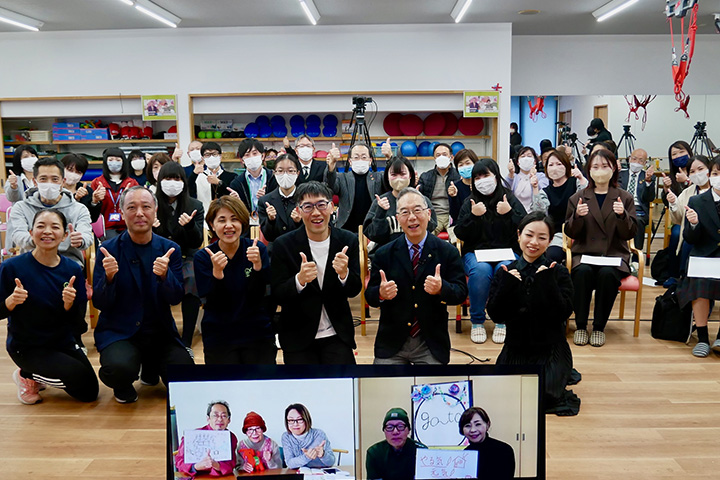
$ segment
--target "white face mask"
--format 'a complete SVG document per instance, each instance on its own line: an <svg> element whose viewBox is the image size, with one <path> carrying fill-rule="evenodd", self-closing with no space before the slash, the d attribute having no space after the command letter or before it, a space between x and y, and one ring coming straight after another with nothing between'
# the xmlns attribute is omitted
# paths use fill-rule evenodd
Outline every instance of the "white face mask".
<svg viewBox="0 0 720 480"><path fill-rule="evenodd" d="M34 156L29 156L31 157L26 157L21 159L21 166L24 171L32 172L34 166L38 159L38 158Z"/></svg>
<svg viewBox="0 0 720 480"><path fill-rule="evenodd" d="M495 177L492 174L491 176L475 180L474 184L479 193L485 196L489 196L493 194L496 188L497 184Z"/></svg>
<svg viewBox="0 0 720 480"><path fill-rule="evenodd" d="M68 171L66 170L64 174L65 182L68 185L75 185L81 180L82 176L81 174L74 172Z"/></svg>
<svg viewBox="0 0 720 480"><path fill-rule="evenodd" d="M175 197L181 194L183 190L184 186L183 182L179 180L161 180L161 188L163 192L169 197Z"/></svg>
<svg viewBox="0 0 720 480"><path fill-rule="evenodd" d="M442 155L435 158L435 161L437 168L442 169L448 168L450 164L450 160L451 161L449 157L444 155Z"/></svg>
<svg viewBox="0 0 720 480"><path fill-rule="evenodd" d="M703 186L707 184L708 180L708 172L706 171L702 171L689 175L689 177L690 181L697 186Z"/></svg>
<svg viewBox="0 0 720 480"><path fill-rule="evenodd" d="M254 171L259 169L262 165L262 156L260 155L257 155L250 157L243 160L247 169L251 171Z"/></svg>
<svg viewBox="0 0 720 480"><path fill-rule="evenodd" d="M50 200L55 200L60 194L62 186L57 184L46 182L37 184L38 191L41 197Z"/></svg>
<svg viewBox="0 0 720 480"><path fill-rule="evenodd" d="M131 161L131 165L134 170L142 170L146 167L147 163L144 159L135 159Z"/></svg>
<svg viewBox="0 0 720 480"><path fill-rule="evenodd" d="M123 164L122 160L115 160L111 161L107 161L108 170L113 173L117 173L121 172Z"/></svg>
<svg viewBox="0 0 720 480"><path fill-rule="evenodd" d="M518 161L519 166L522 171L530 171L535 165L535 161L533 157L520 157Z"/></svg>
<svg viewBox="0 0 720 480"><path fill-rule="evenodd" d="M712 187L713 188L720 191L720 176L711 176L713 177L709 177L709 181Z"/></svg>
<svg viewBox="0 0 720 480"><path fill-rule="evenodd" d="M639 173L642 169L643 165L639 163L630 162L629 165L629 170L633 173Z"/></svg>
<svg viewBox="0 0 720 480"><path fill-rule="evenodd" d="M312 159L313 155L313 148L311 147L301 147L297 149L297 152L299 159L306 162Z"/></svg>
<svg viewBox="0 0 720 480"><path fill-rule="evenodd" d="M546 171L549 178L554 180L562 178L566 174L566 170L564 166L556 165L547 167Z"/></svg>
<svg viewBox="0 0 720 480"><path fill-rule="evenodd" d="M219 167L221 163L221 157L218 155L214 155L206 159L206 163L207 167L213 170Z"/></svg>
<svg viewBox="0 0 720 480"><path fill-rule="evenodd" d="M356 160L352 162L351 170L356 174L361 175L365 174L369 171L370 161Z"/></svg>
<svg viewBox="0 0 720 480"><path fill-rule="evenodd" d="M201 151L199 150L193 150L188 153L189 157L193 163L199 163L202 159Z"/></svg>
<svg viewBox="0 0 720 480"><path fill-rule="evenodd" d="M276 175L275 177L280 187L286 189L290 189L295 183L299 175L295 174L283 173L284 174Z"/></svg>

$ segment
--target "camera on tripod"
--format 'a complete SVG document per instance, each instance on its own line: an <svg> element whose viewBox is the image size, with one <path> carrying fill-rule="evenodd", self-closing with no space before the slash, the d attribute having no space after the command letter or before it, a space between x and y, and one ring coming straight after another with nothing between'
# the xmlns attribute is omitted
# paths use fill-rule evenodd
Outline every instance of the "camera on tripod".
<svg viewBox="0 0 720 480"><path fill-rule="evenodd" d="M355 96L352 98L352 102L357 110L365 109L365 105L372 102L373 101L371 97Z"/></svg>
<svg viewBox="0 0 720 480"><path fill-rule="evenodd" d="M706 130L707 122L702 122L698 121L694 127L697 132L701 133L705 131Z"/></svg>

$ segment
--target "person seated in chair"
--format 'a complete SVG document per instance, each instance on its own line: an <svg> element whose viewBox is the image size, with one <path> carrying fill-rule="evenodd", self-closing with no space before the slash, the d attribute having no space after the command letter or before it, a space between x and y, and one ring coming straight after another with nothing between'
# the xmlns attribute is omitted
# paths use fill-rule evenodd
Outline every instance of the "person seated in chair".
<svg viewBox="0 0 720 480"><path fill-rule="evenodd" d="M385 414L382 429L386 438L368 448L366 458L366 478L370 480L406 480L415 478L415 470L417 449L428 447L408 437L412 430L407 412L401 408L392 408Z"/></svg>

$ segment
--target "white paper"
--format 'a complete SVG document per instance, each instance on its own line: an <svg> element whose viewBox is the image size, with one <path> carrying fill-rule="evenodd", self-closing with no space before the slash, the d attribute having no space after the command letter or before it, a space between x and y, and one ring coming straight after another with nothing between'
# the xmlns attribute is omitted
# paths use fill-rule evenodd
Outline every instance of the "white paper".
<svg viewBox="0 0 720 480"><path fill-rule="evenodd" d="M582 255L581 258L580 263L584 264L602 266L607 266L620 267L622 263L622 257L610 257L600 256L586 255Z"/></svg>
<svg viewBox="0 0 720 480"><path fill-rule="evenodd" d="M184 455L185 463L194 464L202 460L210 449L210 456L216 461L227 461L232 459L230 431L226 430L221 431L209 430L184 430Z"/></svg>
<svg viewBox="0 0 720 480"><path fill-rule="evenodd" d="M689 259L687 277L696 278L701 278L720 279L720 258L698 257L691 257Z"/></svg>
<svg viewBox="0 0 720 480"><path fill-rule="evenodd" d="M475 250L476 259L479 262L487 263L505 261L511 261L515 260L515 256L511 248L500 248L498 249L483 249Z"/></svg>
<svg viewBox="0 0 720 480"><path fill-rule="evenodd" d="M473 450L418 449L417 448L415 478L416 480L453 478L451 479L466 478L477 478L478 452Z"/></svg>

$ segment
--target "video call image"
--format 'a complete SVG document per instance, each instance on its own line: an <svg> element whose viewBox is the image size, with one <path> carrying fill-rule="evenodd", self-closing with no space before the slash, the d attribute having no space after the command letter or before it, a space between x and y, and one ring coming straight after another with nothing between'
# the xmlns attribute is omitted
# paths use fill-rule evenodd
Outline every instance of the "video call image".
<svg viewBox="0 0 720 480"><path fill-rule="evenodd" d="M436 370L381 369L371 366L344 367L341 378L332 372L323 378L301 378L280 366L269 376L289 378L240 378L214 373L203 379L203 366L180 368L171 377L168 392L168 478L239 478L248 476L283 477L300 473L315 478L371 479L544 478L544 416L540 412L540 379L538 373L498 372L496 367L445 367L442 375L435 375Z"/></svg>

